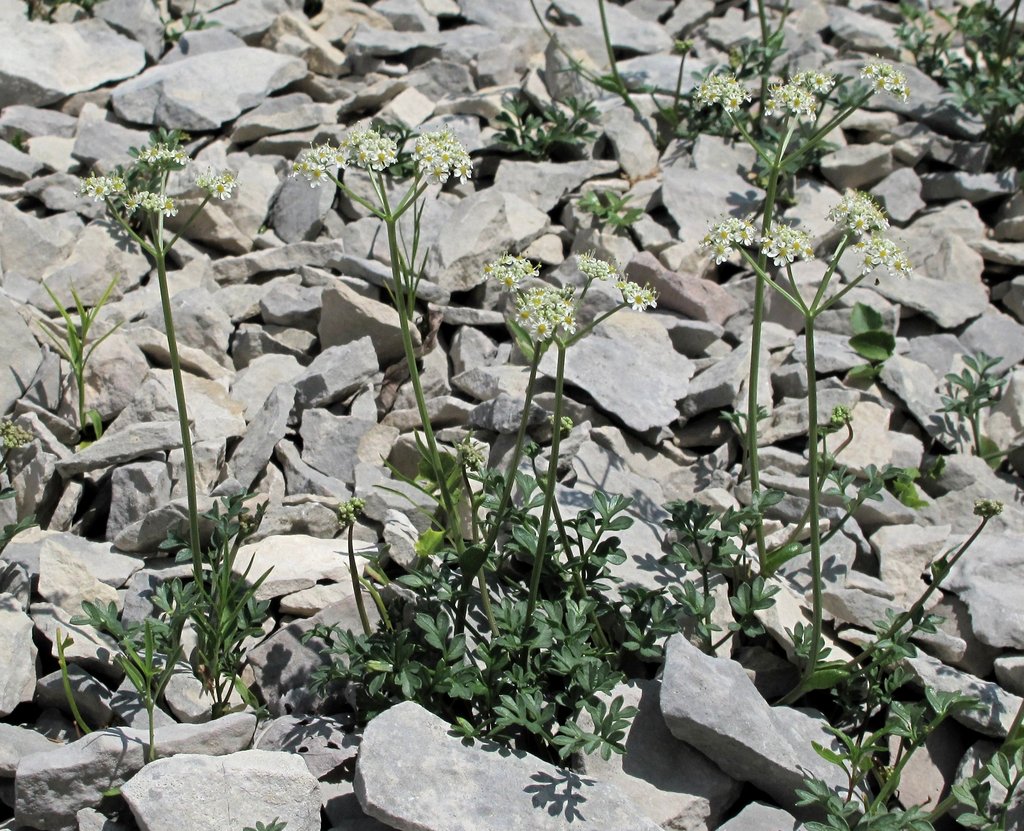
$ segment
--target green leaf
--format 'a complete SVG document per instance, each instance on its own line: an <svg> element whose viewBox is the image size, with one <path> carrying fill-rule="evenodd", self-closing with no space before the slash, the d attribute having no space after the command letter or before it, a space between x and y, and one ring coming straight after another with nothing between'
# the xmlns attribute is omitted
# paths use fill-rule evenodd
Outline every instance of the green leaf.
<svg viewBox="0 0 1024 831"><path fill-rule="evenodd" d="M878 363L885 361L893 354L896 344L894 336L889 332L882 330L873 330L854 334L849 341L850 345L858 355L866 360Z"/></svg>
<svg viewBox="0 0 1024 831"><path fill-rule="evenodd" d="M768 553L765 563L765 570L768 575L774 574L783 565L803 553L804 549L803 544L796 542L792 542Z"/></svg>
<svg viewBox="0 0 1024 831"><path fill-rule="evenodd" d="M431 529L427 529L420 535L415 544L414 549L418 556L425 558L433 556L440 548L444 540L444 532L439 530Z"/></svg>
<svg viewBox="0 0 1024 831"><path fill-rule="evenodd" d="M856 335L874 330L878 330L882 329L884 322L882 315L873 308L863 303L856 303L851 311L851 327Z"/></svg>
<svg viewBox="0 0 1024 831"><path fill-rule="evenodd" d="M816 668L815 672L800 685L804 691L831 689L850 678L850 672L842 665L832 667L826 666Z"/></svg>
<svg viewBox="0 0 1024 831"><path fill-rule="evenodd" d="M459 564L463 571L465 577L469 578L477 574L486 561L487 557L487 552L482 546L476 545L472 545L467 547L459 557Z"/></svg>

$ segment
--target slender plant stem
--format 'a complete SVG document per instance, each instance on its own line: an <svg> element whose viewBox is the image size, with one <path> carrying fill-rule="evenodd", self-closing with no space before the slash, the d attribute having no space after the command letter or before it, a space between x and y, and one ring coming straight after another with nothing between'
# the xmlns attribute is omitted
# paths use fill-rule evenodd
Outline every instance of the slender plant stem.
<svg viewBox="0 0 1024 831"><path fill-rule="evenodd" d="M349 570L356 604L363 631L366 636L370 636L372 631L362 594L354 550L354 524L349 524L347 538L347 547Z"/></svg>
<svg viewBox="0 0 1024 831"><path fill-rule="evenodd" d="M67 644L71 639L65 642L62 630L58 627L56 632L55 643L57 650L63 688L73 717L78 728L84 735L92 732L82 716L75 700L69 677L64 649Z"/></svg>
<svg viewBox="0 0 1024 831"><path fill-rule="evenodd" d="M812 624L810 654L802 675L802 683L813 677L817 662L822 629L822 598L821 543L819 523L819 464L816 367L814 340L814 316L808 313L805 317L805 341L808 381L807 405L808 421L808 476L810 521L809 525L812 593Z"/></svg>
<svg viewBox="0 0 1024 831"><path fill-rule="evenodd" d="M537 546L532 567L525 625L529 626L536 606L547 543L548 530L550 523L557 479L558 457L561 433L560 426L562 411L566 347L561 343L556 341L557 355L553 425L553 432L545 486L545 498L539 525Z"/></svg>
<svg viewBox="0 0 1024 831"><path fill-rule="evenodd" d="M173 381L184 459L186 492L189 518L189 537L194 578L198 583L202 578L202 552L200 540L199 516L193 448L181 367L174 326L166 269L166 250L162 243L162 214L159 223L159 234L154 242L154 249L160 295Z"/></svg>

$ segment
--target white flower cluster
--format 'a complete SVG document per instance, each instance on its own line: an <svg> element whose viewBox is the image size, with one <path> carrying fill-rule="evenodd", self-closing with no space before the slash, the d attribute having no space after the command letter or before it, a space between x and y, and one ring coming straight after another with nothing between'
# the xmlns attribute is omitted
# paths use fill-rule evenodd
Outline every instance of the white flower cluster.
<svg viewBox="0 0 1024 831"><path fill-rule="evenodd" d="M756 239L756 233L754 228L748 221L732 217L729 217L711 227L701 241L701 247L709 249L717 264L721 264L733 253L736 245L752 245Z"/></svg>
<svg viewBox="0 0 1024 831"><path fill-rule="evenodd" d="M730 113L738 111L743 103L751 100L751 95L734 76L724 75L715 75L704 80L698 88L696 98L701 108L714 104L720 104L726 112Z"/></svg>
<svg viewBox="0 0 1024 831"><path fill-rule="evenodd" d="M862 277L879 267L885 267L893 277L909 277L912 272L912 266L904 251L895 243L881 234L876 232L856 244L855 248L862 254L863 258L860 274Z"/></svg>
<svg viewBox="0 0 1024 831"><path fill-rule="evenodd" d="M872 63L865 66L861 72L861 77L868 81L875 93L886 92L903 101L907 100L909 96L909 87L905 75L899 70L889 64L883 63Z"/></svg>
<svg viewBox="0 0 1024 831"><path fill-rule="evenodd" d="M418 136L414 144L413 159L418 163L420 170L430 182L443 184L453 175L462 183L472 176L472 164L468 153L450 128L446 128Z"/></svg>
<svg viewBox="0 0 1024 831"><path fill-rule="evenodd" d="M483 270L486 277L497 281L507 290L513 290L518 288L522 281L528 278L539 276L539 266L532 263L525 257L506 253L493 262L486 264Z"/></svg>
<svg viewBox="0 0 1024 831"><path fill-rule="evenodd" d="M161 213L168 218L177 214L177 208L172 198L145 191L139 191L131 194L125 199L124 204L125 213L129 216L139 209L149 213Z"/></svg>
<svg viewBox="0 0 1024 831"><path fill-rule="evenodd" d="M126 185L123 179L117 176L90 176L83 180L79 194L88 196L99 202L124 193L126 189Z"/></svg>
<svg viewBox="0 0 1024 831"><path fill-rule="evenodd" d="M197 177L197 186L207 191L211 197L223 200L230 198L234 189L237 185L237 181L232 173L228 171L218 174L214 172L212 168Z"/></svg>
<svg viewBox="0 0 1024 831"><path fill-rule="evenodd" d="M174 167L184 167L190 159L183 149L179 147L171 147L164 143L155 143L149 145L138 152L138 160L151 166Z"/></svg>
<svg viewBox="0 0 1024 831"><path fill-rule="evenodd" d="M520 325L527 329L533 338L540 341L550 340L557 334L574 335L577 327L575 302L573 302L574 290L568 287L560 291L548 286L531 287L516 296L516 319Z"/></svg>
<svg viewBox="0 0 1024 831"><path fill-rule="evenodd" d="M786 84L779 83L771 85L769 96L764 106L764 114L771 117L789 115L799 118L814 117L818 104L817 96L827 95L835 85L834 76L814 71L806 71L795 74Z"/></svg>
<svg viewBox="0 0 1024 831"><path fill-rule="evenodd" d="M327 181L331 170L341 162L340 150L328 144L324 144L311 147L301 153L299 157L292 165L292 176L302 176L310 183L310 187L314 188Z"/></svg>
<svg viewBox="0 0 1024 831"><path fill-rule="evenodd" d="M398 148L394 140L372 128L363 130L351 130L341 142L336 155L337 163L344 168L352 166L376 172L382 172L396 162L398 157Z"/></svg>
<svg viewBox="0 0 1024 831"><path fill-rule="evenodd" d="M857 234L867 234L872 232L885 230L889 228L889 222L882 210L870 195L861 191L847 190L839 204L829 211L827 217L830 221L843 225L850 231Z"/></svg>
<svg viewBox="0 0 1024 831"><path fill-rule="evenodd" d="M806 260L813 259L814 253L808 233L799 229L779 223L773 223L769 233L763 236L760 241L761 251L774 261L775 266L789 265L799 258Z"/></svg>
<svg viewBox="0 0 1024 831"><path fill-rule="evenodd" d="M642 311L656 307L657 293L649 286L642 286L632 281L625 279L614 265L596 257L590 253L576 255L577 268L588 278L588 282L595 280L606 282L613 282L620 292L623 302L635 311Z"/></svg>

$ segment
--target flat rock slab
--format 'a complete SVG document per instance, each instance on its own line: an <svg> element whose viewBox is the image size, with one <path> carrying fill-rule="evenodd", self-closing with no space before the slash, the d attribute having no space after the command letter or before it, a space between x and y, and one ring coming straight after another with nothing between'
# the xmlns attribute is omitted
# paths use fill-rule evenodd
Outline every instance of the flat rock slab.
<svg viewBox="0 0 1024 831"><path fill-rule="evenodd" d="M19 22L13 25L5 24L0 31L0 110L12 104L45 106L75 93L92 89L109 82L133 76L145 66L145 52L141 45L119 34L101 20L91 19L73 23Z"/></svg>
<svg viewBox="0 0 1024 831"><path fill-rule="evenodd" d="M259 750L249 750L221 757L189 754L158 760L149 764L122 787L122 793L142 831L218 831L253 826L258 822L268 823L276 817L291 831L320 831L320 792L318 784L299 754Z"/></svg>
<svg viewBox="0 0 1024 831"><path fill-rule="evenodd" d="M954 592L967 604L974 633L980 641L991 646L1024 649L1024 537L1019 535L982 534L972 547L956 564L944 582L943 588Z"/></svg>
<svg viewBox="0 0 1024 831"><path fill-rule="evenodd" d="M620 419L626 426L639 432L668 425L678 418L677 402L687 395L695 364L674 350L669 335L662 325L652 318L635 313L620 312L596 328L593 334L571 347L567 353L565 379L566 383L579 387L592 396L601 409ZM556 353L550 349L541 361L541 371L554 378L556 368Z"/></svg>
<svg viewBox="0 0 1024 831"><path fill-rule="evenodd" d="M364 733L356 766L355 793L367 814L400 831L552 831L556 829L655 831L660 827L646 817L614 787L549 764L527 754L513 752L493 744L468 746L449 733L450 725L411 701L394 706L371 721Z"/></svg>
<svg viewBox="0 0 1024 831"><path fill-rule="evenodd" d="M661 690L661 711L672 734L700 751L732 777L753 783L787 809L795 809L797 798L795 792L808 776L820 778L842 793L845 782L838 768L828 764L812 750L812 740L831 748L834 740L825 729L825 721L789 707L771 707L762 697L740 664L732 660L708 656L692 645L680 634L668 640Z"/></svg>
<svg viewBox="0 0 1024 831"><path fill-rule="evenodd" d="M116 88L111 99L115 112L126 121L190 130L213 130L261 102L272 92L306 76L306 64L301 59L279 54L260 48L241 48L201 54L168 64L154 66Z"/></svg>
<svg viewBox="0 0 1024 831"><path fill-rule="evenodd" d="M66 478L89 471L124 463L158 451L164 451L181 446L180 425L175 421L134 423L122 430L108 432L99 440L70 458L56 463L57 473Z"/></svg>

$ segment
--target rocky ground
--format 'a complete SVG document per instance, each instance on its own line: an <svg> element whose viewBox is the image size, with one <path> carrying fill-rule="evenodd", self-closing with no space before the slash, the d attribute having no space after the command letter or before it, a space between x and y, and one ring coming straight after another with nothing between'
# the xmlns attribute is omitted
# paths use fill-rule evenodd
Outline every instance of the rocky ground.
<svg viewBox="0 0 1024 831"><path fill-rule="evenodd" d="M417 416L409 390L382 383L401 355L396 316L382 290L388 253L377 222L355 203L286 176L297 153L375 115L421 130L449 124L474 155L474 180L430 195L423 222L430 253L420 295L439 335L422 364L435 425L452 438L471 428L501 460L521 409L527 370L513 359L498 292L482 282L481 264L508 249L537 259L554 283L575 278L570 254L595 249L661 293L656 314L621 313L570 352L567 374L574 427L562 497L568 506L596 488L633 497L637 524L626 534L624 578L658 586L667 500L694 497L720 508L742 502L736 441L718 413L745 400L752 280L730 263L716 268L697 247L710 219L755 204L762 194L747 176L754 154L710 136L660 151L618 98L599 98L598 140L580 160L527 162L496 146L496 119L505 97L522 90L538 102L588 89L562 66L524 0L237 1L223 5L170 1L175 17L195 9L217 24L167 44L161 15L148 0L100 0L88 16L66 4L47 22L28 22L21 0L0 0L0 349L10 367L0 375L0 408L36 438L8 456L16 500L0 503L5 523L34 512L42 527L21 533L3 554L0 588L0 810L5 829L237 829L280 816L289 831L399 829L790 829L801 769L834 778L809 746L823 735L820 718L764 702L792 679L766 649L713 659L673 637L661 679L638 681L621 692L640 708L624 759L586 758L579 772L459 743L436 717L408 702L378 717L361 735L308 690L319 655L299 638L317 622L356 621L334 506L353 494L368 500L356 537L364 551L387 543L396 562L409 552L419 519L400 496L376 487L388 478L382 455L404 470L414 463ZM936 453L957 449L938 416L944 375L977 350L1000 356L1013 375L986 428L1004 450L1018 444L1024 424L1024 205L1015 170L992 170L979 123L914 66L904 66L912 92L908 104L880 97L829 138L836 147L799 178L788 214L824 240L827 212L846 187L870 190L885 204L916 268L913 278L861 287L819 321L820 412L852 405L857 438L842 458L855 473L871 463L926 468ZM267 496L269 511L245 558L274 571L258 592L275 610L265 638L252 646L248 678L273 715L267 723L243 712L207 723L209 703L189 675L175 677L156 723L162 761L144 767L145 718L102 635L67 623L85 600L116 603L127 621L147 615L152 588L179 571L156 547L184 512L183 466L156 282L147 257L115 235L100 206L78 196L79 176L125 163L155 125L189 130L198 161L238 172L237 198L213 205L174 251L173 298L204 499L250 487ZM1024 694L1024 517L1017 454L998 474L969 453L952 453L916 511L889 497L866 506L827 549L826 607L835 631L849 636L920 592L929 560L974 527L973 499L1000 498L1007 506L950 579L934 609L947 621L908 665L921 683L978 694L986 707L942 728L904 780L907 804L933 799L1005 731ZM623 75L671 88L678 66L672 39L693 38L693 70L728 61L729 49L758 35L758 22L740 4L695 0L634 0L608 10ZM763 482L789 495L774 511L771 532L803 512L806 367L793 311L772 301L765 345ZM900 60L895 4L798 2L785 27L787 54L797 65L853 74L866 55ZM120 275L99 326L124 323L92 356L86 397L107 424L103 439L78 452L69 378L38 324L57 315L43 281L67 304L73 285L89 305ZM852 303L871 304L897 334L897 348L875 384L857 387L842 380L861 360L848 345ZM543 2L565 44L598 67L605 58L594 1ZM626 192L646 214L627 231L605 232L575 202L595 188ZM807 563L790 562L780 601L764 623L781 644L806 605ZM71 679L86 720L114 728L78 739L63 696L54 643L58 626L71 633ZM112 820L102 791L120 784L128 809Z"/></svg>

